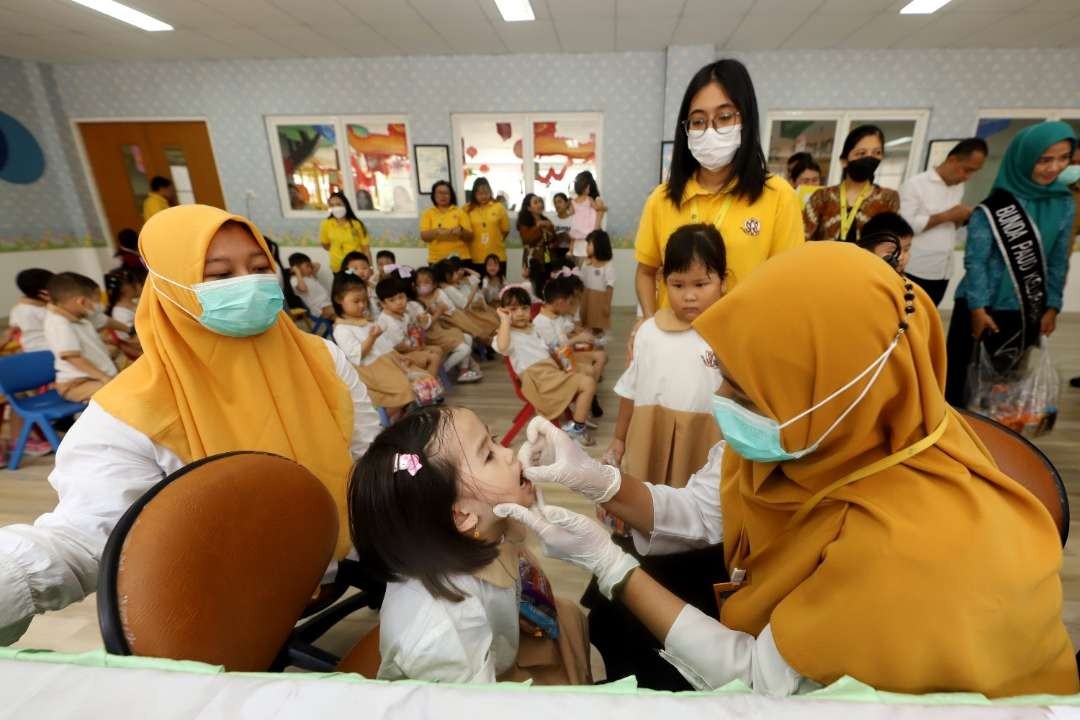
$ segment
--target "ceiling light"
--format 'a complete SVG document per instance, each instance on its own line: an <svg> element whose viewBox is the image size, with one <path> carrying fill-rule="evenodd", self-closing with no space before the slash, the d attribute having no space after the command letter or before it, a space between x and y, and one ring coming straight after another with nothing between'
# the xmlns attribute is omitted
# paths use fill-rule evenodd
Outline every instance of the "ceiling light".
<svg viewBox="0 0 1080 720"><path fill-rule="evenodd" d="M149 32L170 31L174 30L173 26L123 4L110 0L71 0L76 3Z"/></svg>
<svg viewBox="0 0 1080 720"><path fill-rule="evenodd" d="M912 136L905 136L886 142L884 147L892 147L911 143L912 139Z"/></svg>
<svg viewBox="0 0 1080 720"><path fill-rule="evenodd" d="M495 3L504 21L509 22L531 21L535 20L535 15L529 0L495 0Z"/></svg>
<svg viewBox="0 0 1080 720"><path fill-rule="evenodd" d="M932 14L952 0L912 0L900 10L900 14Z"/></svg>

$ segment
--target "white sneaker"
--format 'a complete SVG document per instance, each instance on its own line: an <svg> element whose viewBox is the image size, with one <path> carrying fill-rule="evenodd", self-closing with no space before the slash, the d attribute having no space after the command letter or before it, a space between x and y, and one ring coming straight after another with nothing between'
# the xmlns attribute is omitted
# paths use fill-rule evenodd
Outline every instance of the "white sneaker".
<svg viewBox="0 0 1080 720"><path fill-rule="evenodd" d="M585 429L576 429L572 420L561 425L561 429L565 432L580 445L584 447L589 447L593 446L597 443Z"/></svg>
<svg viewBox="0 0 1080 720"><path fill-rule="evenodd" d="M457 383L461 384L465 384L477 382L481 380L483 376L479 370L469 369L460 373L457 379Z"/></svg>

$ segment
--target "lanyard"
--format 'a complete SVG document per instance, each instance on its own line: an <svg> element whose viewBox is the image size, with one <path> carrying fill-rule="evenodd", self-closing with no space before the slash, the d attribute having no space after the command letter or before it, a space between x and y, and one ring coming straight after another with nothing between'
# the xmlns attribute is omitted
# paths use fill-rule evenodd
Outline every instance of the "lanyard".
<svg viewBox="0 0 1080 720"><path fill-rule="evenodd" d="M843 182L838 186L840 205L840 222L841 226L838 241L845 241L861 206L870 193L873 184L868 182L859 193L854 204L848 213L847 204L847 192Z"/></svg>
<svg viewBox="0 0 1080 720"><path fill-rule="evenodd" d="M734 194L728 193L725 197L719 211L715 217L712 223L719 230L721 225L725 218L734 200ZM691 212L690 219L692 223L699 223L698 199L695 197L691 204Z"/></svg>

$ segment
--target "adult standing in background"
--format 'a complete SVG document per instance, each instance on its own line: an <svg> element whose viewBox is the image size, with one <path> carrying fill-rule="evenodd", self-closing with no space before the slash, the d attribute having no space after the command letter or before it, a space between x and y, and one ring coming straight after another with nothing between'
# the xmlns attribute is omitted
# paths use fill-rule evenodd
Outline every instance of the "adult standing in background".
<svg viewBox="0 0 1080 720"><path fill-rule="evenodd" d="M1072 231L1074 250L1077 242L1080 237L1080 145L1078 145L1073 157L1071 165L1062 172L1060 179L1071 187L1075 203L1077 208ZM1070 385L1075 388L1080 388L1080 376L1069 379Z"/></svg>
<svg viewBox="0 0 1080 720"><path fill-rule="evenodd" d="M901 214L915 231L906 274L926 291L936 305L940 304L947 289L952 268L952 258L957 229L967 223L974 209L961 203L966 181L981 169L988 154L988 144L981 138L974 137L960 141L948 154L943 163L905 181L899 189Z"/></svg>
<svg viewBox="0 0 1080 720"><path fill-rule="evenodd" d="M473 238L470 244L471 261L474 269L483 276L485 273L484 264L488 255L493 254L499 258L504 278L507 270L507 258L505 240L510 228L508 214L504 205L494 200L492 190L488 180L484 177L479 177L474 181L471 200L464 208L473 228Z"/></svg>
<svg viewBox="0 0 1080 720"><path fill-rule="evenodd" d="M154 176L150 182L150 191L142 203L142 215L144 223L155 214L176 204L176 188L170 179L162 176Z"/></svg>
<svg viewBox="0 0 1080 720"><path fill-rule="evenodd" d="M849 132L843 145L840 160L843 170L841 183L820 189L811 196L803 210L806 240L826 240L857 241L863 225L873 216L884 211L899 212L900 200L897 192L873 183L874 175L884 156L884 134L876 125L862 125Z"/></svg>
<svg viewBox="0 0 1080 720"><path fill-rule="evenodd" d="M420 219L421 240L428 246L428 264L433 265L437 262L451 256L466 260L472 256L468 243L473 239L473 230L468 214L457 206L456 192L447 180L439 180L433 184L431 191L433 206L424 211Z"/></svg>
<svg viewBox="0 0 1080 720"><path fill-rule="evenodd" d="M669 180L656 188L645 202L635 240L636 294L645 318L652 317L656 310L667 306L666 290L659 274L668 237L680 226L701 222L714 224L723 236L730 268L727 287L731 288L767 259L804 241L797 196L785 179L768 174L764 152L761 147L758 106L752 81L746 67L736 59L726 59L705 66L693 76L684 94L677 121Z"/></svg>
<svg viewBox="0 0 1080 720"><path fill-rule="evenodd" d="M319 240L322 247L328 251L330 269L333 274L340 270L343 259L349 252L362 252L372 261L369 237L365 225L355 214L346 196L340 190L331 194L328 201L330 215L319 224Z"/></svg>
<svg viewBox="0 0 1080 720"><path fill-rule="evenodd" d="M788 177L800 200L800 204L804 206L812 194L822 187L822 172L820 166L809 153L801 152L793 155L788 161Z"/></svg>
<svg viewBox="0 0 1080 720"><path fill-rule="evenodd" d="M981 341L993 365L1000 370L1013 367L1030 347L1039 343L1039 337L1053 334L1062 305L1076 206L1070 190L1058 177L1070 162L1077 144L1076 134L1066 122L1048 121L1024 128L1013 138L1006 150L990 195L982 202L970 219L964 259L966 274L958 287L947 342L948 364L946 399L956 407L967 403L967 375L975 343Z"/></svg>

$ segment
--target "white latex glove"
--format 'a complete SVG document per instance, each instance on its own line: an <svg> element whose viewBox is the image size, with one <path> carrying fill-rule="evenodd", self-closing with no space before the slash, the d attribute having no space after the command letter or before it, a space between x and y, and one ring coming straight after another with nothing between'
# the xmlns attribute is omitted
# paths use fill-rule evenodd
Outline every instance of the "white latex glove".
<svg viewBox="0 0 1080 720"><path fill-rule="evenodd" d="M493 507L495 516L513 519L525 525L535 532L539 538L543 552L548 557L565 561L578 566L593 574L597 579L599 588L604 596L610 599L613 588L627 577L630 572L639 566L639 562L615 544L606 530L593 520L560 507L551 505L528 508L515 504L501 504Z"/></svg>
<svg viewBox="0 0 1080 720"><path fill-rule="evenodd" d="M550 482L562 485L583 495L590 500L601 504L607 502L617 494L621 486L621 474L618 468L603 464L589 456L580 446L564 432L543 417L536 417L528 424L527 439L519 451L518 457L524 468L525 476L532 482Z"/></svg>

